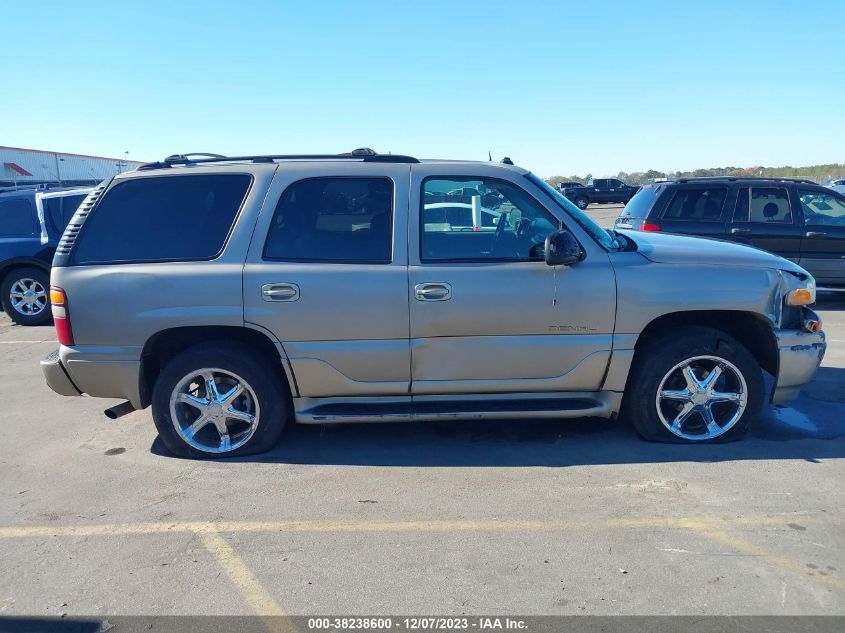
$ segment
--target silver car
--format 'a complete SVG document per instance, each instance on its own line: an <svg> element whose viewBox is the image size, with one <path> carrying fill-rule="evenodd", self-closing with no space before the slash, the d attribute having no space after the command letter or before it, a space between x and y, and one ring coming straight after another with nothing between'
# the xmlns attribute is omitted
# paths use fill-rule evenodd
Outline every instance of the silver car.
<svg viewBox="0 0 845 633"><path fill-rule="evenodd" d="M767 400L787 403L813 375L826 349L819 317L807 307L815 301L814 279L795 263L747 246L692 237L604 230L541 178L510 164L429 160L357 150L345 155L217 157L178 155L104 182L79 208L58 246L51 277L52 307L60 348L41 362L47 382L56 393L127 400L105 412L112 418L149 405L162 441L174 454L200 458L258 453L275 446L286 424L356 422L597 417L628 419L645 439L669 442L721 442L741 437ZM498 204L495 230L472 230L424 220L426 201L452 198L481 209L481 200L465 201L467 191L483 192ZM770 394L765 392L764 371L775 378Z"/></svg>

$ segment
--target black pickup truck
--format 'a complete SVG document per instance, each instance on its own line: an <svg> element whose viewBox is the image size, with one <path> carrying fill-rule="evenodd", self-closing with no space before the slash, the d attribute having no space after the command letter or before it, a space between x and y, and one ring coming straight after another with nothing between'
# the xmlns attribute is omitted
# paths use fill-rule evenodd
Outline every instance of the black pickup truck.
<svg viewBox="0 0 845 633"><path fill-rule="evenodd" d="M564 195L575 203L579 208L584 209L591 203L621 203L626 204L635 194L640 187L629 185L618 179L595 179L591 185L568 188L564 191Z"/></svg>

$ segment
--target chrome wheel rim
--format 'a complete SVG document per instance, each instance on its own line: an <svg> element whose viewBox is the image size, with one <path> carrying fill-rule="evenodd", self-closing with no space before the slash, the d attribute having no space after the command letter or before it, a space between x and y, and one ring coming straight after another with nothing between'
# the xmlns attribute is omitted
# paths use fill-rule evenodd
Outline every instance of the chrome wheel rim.
<svg viewBox="0 0 845 633"><path fill-rule="evenodd" d="M210 453L225 453L233 451L242 446L253 436L258 426L260 415L258 400L251 386L235 373L217 368L204 368L191 372L182 378L172 392L170 402L171 419L178 434L186 443L198 450Z"/></svg>
<svg viewBox="0 0 845 633"><path fill-rule="evenodd" d="M586 200L582 199L577 199L576 204L579 208L583 210L584 209L588 206L588 202Z"/></svg>
<svg viewBox="0 0 845 633"><path fill-rule="evenodd" d="M666 373L657 390L656 405L658 415L663 425L676 436L688 440L708 440L721 436L732 428L741 418L747 406L748 390L744 376L732 363L720 357L705 355L687 359L676 365Z"/></svg>
<svg viewBox="0 0 845 633"><path fill-rule="evenodd" d="M10 302L12 307L20 314L26 316L36 316L42 313L46 309L48 301L46 290L40 282L31 278L21 278L13 283L10 290Z"/></svg>

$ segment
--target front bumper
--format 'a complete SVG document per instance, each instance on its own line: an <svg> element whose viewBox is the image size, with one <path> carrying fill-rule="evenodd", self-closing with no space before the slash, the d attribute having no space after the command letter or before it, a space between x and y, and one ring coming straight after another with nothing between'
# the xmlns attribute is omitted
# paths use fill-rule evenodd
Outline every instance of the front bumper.
<svg viewBox="0 0 845 633"><path fill-rule="evenodd" d="M55 350L40 361L41 368L48 386L55 392L60 395L67 396L80 396L81 392L75 385L67 373L60 359L59 350Z"/></svg>
<svg viewBox="0 0 845 633"><path fill-rule="evenodd" d="M802 386L809 382L823 359L826 349L826 343L824 331L810 332L804 329L790 329L788 330L774 330L778 351L778 374L771 398L772 404L784 404L794 399L798 394ZM806 310L808 318L819 320L818 316L810 310Z"/></svg>

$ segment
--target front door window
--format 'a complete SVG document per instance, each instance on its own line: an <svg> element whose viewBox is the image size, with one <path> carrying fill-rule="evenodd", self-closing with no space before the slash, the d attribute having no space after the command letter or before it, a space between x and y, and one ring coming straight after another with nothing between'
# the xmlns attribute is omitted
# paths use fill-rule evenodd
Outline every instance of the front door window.
<svg viewBox="0 0 845 633"><path fill-rule="evenodd" d="M435 178L427 178L423 184L420 224L421 259L425 262L444 261L519 261L542 260L545 238L558 228L558 221L531 196L511 183L494 179Z"/></svg>

